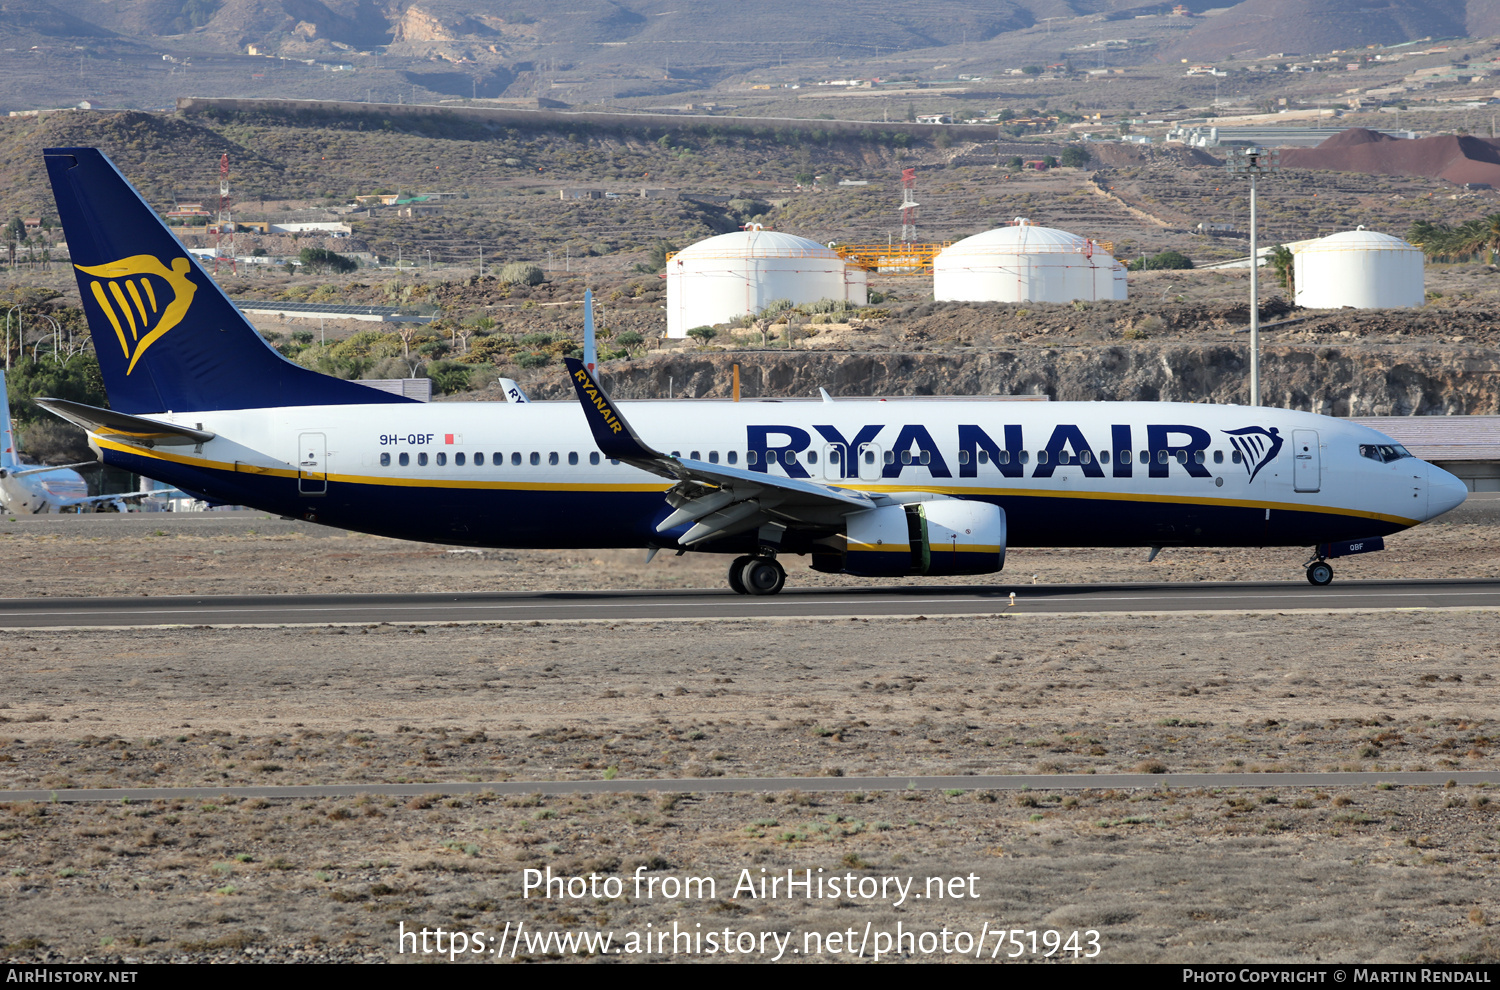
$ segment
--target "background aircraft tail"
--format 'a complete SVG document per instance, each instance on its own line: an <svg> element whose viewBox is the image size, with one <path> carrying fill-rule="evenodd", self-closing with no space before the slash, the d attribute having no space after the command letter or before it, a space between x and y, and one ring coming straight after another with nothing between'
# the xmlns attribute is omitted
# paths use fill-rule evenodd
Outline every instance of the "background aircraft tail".
<svg viewBox="0 0 1500 990"><path fill-rule="evenodd" d="M174 412L284 406L385 403L414 401L301 368L275 351L260 336L102 152L92 148L44 149L46 164L112 409L127 413Z"/></svg>
<svg viewBox="0 0 1500 990"><path fill-rule="evenodd" d="M0 470L10 470L16 467L19 463L8 400L8 391L3 372L0 372Z"/></svg>

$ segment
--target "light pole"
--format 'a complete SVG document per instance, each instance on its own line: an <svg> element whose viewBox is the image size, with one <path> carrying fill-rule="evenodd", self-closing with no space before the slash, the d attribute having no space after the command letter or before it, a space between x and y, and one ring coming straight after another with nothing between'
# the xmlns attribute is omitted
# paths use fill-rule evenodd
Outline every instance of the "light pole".
<svg viewBox="0 0 1500 990"><path fill-rule="evenodd" d="M1251 367L1250 392L1250 406L1260 406L1260 379L1258 273L1259 265L1257 227L1257 177L1279 171L1279 150L1247 147L1227 149L1226 165L1231 176L1248 176L1250 181L1250 268L1251 274L1250 299Z"/></svg>

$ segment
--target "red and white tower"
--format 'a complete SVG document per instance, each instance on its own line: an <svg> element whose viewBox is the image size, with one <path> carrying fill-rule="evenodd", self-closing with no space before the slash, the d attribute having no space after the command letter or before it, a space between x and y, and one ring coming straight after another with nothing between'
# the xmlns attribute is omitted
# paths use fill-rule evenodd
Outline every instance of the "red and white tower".
<svg viewBox="0 0 1500 990"><path fill-rule="evenodd" d="M214 275L218 274L220 259L226 259L231 270L237 273L234 248L234 224L231 217L229 183L229 159L226 151L222 156L219 166L220 178L220 194L218 211L214 228L215 238L215 260Z"/></svg>
<svg viewBox="0 0 1500 990"><path fill-rule="evenodd" d="M902 245L910 245L916 241L916 232L917 204L914 198L915 176L915 168L902 169L902 185L903 195L902 204L900 208L902 225L901 239Z"/></svg>

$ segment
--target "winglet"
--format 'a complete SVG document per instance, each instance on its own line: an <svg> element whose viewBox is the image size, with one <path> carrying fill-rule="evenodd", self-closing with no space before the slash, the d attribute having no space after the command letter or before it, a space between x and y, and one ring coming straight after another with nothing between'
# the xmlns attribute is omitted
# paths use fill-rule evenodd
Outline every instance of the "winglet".
<svg viewBox="0 0 1500 990"><path fill-rule="evenodd" d="M616 405L602 389L581 360L569 357L564 359L573 385L578 395L597 446L606 457L639 466L649 463L659 464L672 461L667 456L647 446L621 416ZM646 468L662 474L659 467Z"/></svg>
<svg viewBox="0 0 1500 990"><path fill-rule="evenodd" d="M584 301L584 328L583 361L588 371L592 374L597 366L597 357L595 327L592 293L590 289L586 289Z"/></svg>

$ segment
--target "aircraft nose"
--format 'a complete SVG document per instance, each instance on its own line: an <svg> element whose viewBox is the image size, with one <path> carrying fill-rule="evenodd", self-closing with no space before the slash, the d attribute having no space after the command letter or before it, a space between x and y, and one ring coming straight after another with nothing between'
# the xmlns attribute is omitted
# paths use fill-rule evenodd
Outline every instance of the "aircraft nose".
<svg viewBox="0 0 1500 990"><path fill-rule="evenodd" d="M1428 475L1428 520L1459 506L1467 499L1468 491L1464 483L1452 474L1429 463L1427 467Z"/></svg>

